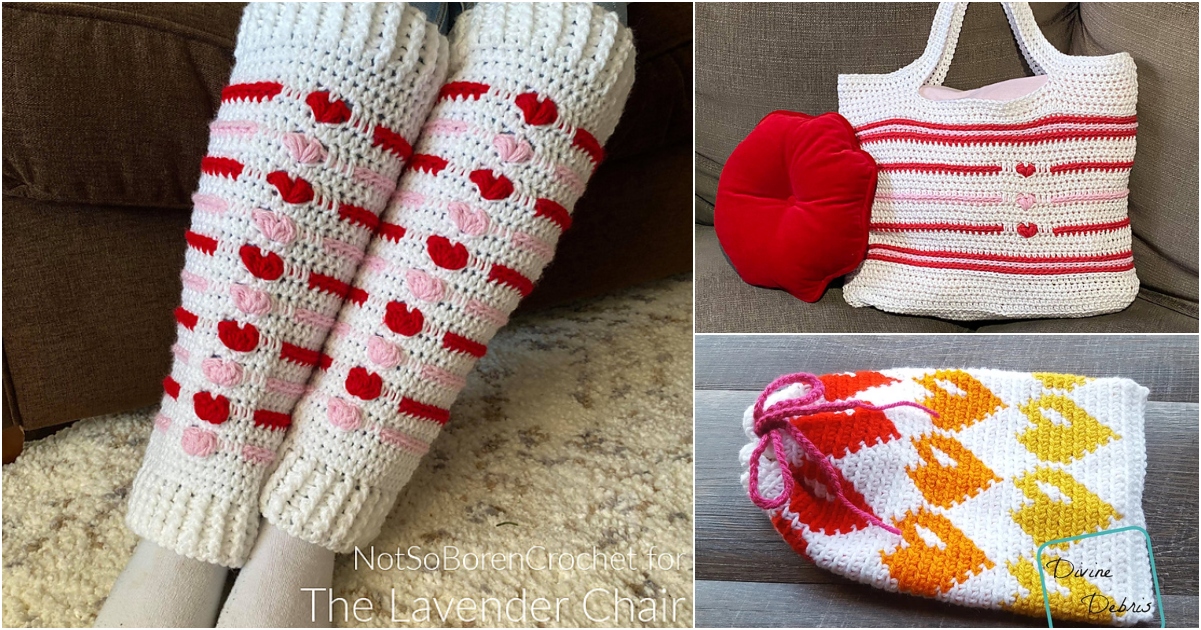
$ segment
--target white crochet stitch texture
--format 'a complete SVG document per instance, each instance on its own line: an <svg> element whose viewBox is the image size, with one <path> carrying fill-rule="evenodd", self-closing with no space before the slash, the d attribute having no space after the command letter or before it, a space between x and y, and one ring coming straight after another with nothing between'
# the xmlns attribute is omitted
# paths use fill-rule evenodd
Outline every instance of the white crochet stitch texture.
<svg viewBox="0 0 1201 630"><path fill-rule="evenodd" d="M244 562L259 526L258 494L313 367L322 362L319 352L374 228L410 152L407 139L414 140L446 73L447 42L417 9L400 4L251 4L245 9L236 47L236 64L211 133L189 233L174 364L143 465L131 492L126 522L135 533L177 553L208 562L237 567Z"/></svg>
<svg viewBox="0 0 1201 630"><path fill-rule="evenodd" d="M1002 609L1037 617L1045 616L1036 551L1049 541L1133 526L1147 528L1141 501L1147 462L1143 424L1148 389L1128 379L974 369L903 369L824 375L825 401L856 399L877 406L904 401L921 404L938 415L908 406L876 411L855 408L848 418L799 416L789 421L817 445L840 476L843 492L853 503L901 532L893 533L850 512L832 499L831 486L818 475L792 437L782 437L795 487L783 506L764 511L791 547L820 567L863 584L971 607ZM1145 539L1141 532L1125 531L1046 546L1041 557L1051 611L1056 619L1126 626L1152 619L1158 611ZM770 447L761 456L758 488L762 497L773 498L785 490L780 469ZM750 442L740 450L743 488L750 487L749 461L757 443L753 404L741 420ZM809 392L805 384L792 384L769 396L765 408ZM1067 563L1050 564L1058 557L1089 574L1068 578ZM1106 610L1102 600L1127 607L1118 613Z"/></svg>
<svg viewBox="0 0 1201 630"><path fill-rule="evenodd" d="M603 154L601 147L614 130L633 81L632 33L612 14L588 3L481 4L461 15L451 36L450 74L418 142L410 168L406 170L353 286L365 299L345 306L324 350L333 364L317 374L299 406L278 467L270 477L260 503L264 517L290 534L342 553L371 541L425 452L449 418L449 409L487 344L550 261L560 234L571 224L570 212Z"/></svg>
<svg viewBox="0 0 1201 630"><path fill-rule="evenodd" d="M861 145L880 165L867 258L844 287L844 297L851 306L874 306L885 311L962 320L1029 317L1082 317L1121 310L1132 302L1140 285L1134 269L1127 209L1128 179L1135 151L1137 75L1133 60L1126 52L1096 58L1062 55L1044 38L1026 2L1003 3L1022 53L1035 73L1049 78L1042 87L1010 101L977 99L931 100L918 93L923 85L941 86L952 59L968 3L940 3L925 53L910 65L884 75L839 75L839 112L855 126Z"/></svg>

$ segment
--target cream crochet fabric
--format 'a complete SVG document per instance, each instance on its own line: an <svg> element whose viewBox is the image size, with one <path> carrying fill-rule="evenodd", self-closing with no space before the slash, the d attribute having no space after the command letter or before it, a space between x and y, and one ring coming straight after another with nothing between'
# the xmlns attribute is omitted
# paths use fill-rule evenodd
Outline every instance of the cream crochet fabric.
<svg viewBox="0 0 1201 630"><path fill-rule="evenodd" d="M343 553L372 540L416 466L450 416L449 408L490 340L551 259L558 239L571 223L570 212L603 153L601 146L614 130L633 80L633 46L630 32L612 14L589 4L537 4L482 4L461 15L452 34L450 76L423 131L412 164L403 177L353 286L363 299L344 308L325 349L333 364L315 376L311 392L299 403L280 464L269 479L262 497L262 513L271 523L297 537Z"/></svg>
<svg viewBox="0 0 1201 630"><path fill-rule="evenodd" d="M445 75L448 55L447 42L417 9L400 4L250 4L245 11L236 47L236 64L211 133L209 153L204 157L188 244L174 364L146 456L131 493L126 522L135 533L179 554L212 563L238 567L244 562L257 532L259 491L313 367L328 361L319 352L345 298L358 299L348 286L384 208Z"/></svg>
<svg viewBox="0 0 1201 630"><path fill-rule="evenodd" d="M851 374L793 375L776 380L744 415L743 424L750 442L742 449L743 483L791 547L821 567L864 584L967 606L1007 610L1040 617L1045 615L1036 551L1046 542L1130 526L1146 527L1141 503L1146 464L1143 417L1148 390L1129 379L971 369L895 369ZM1157 609L1146 543L1141 532L1126 531L1048 545L1041 556L1050 607L1055 618L1128 626L1152 618Z"/></svg>
<svg viewBox="0 0 1201 630"><path fill-rule="evenodd" d="M880 169L866 260L845 287L843 296L851 306L874 306L886 311L963 320L1046 316L1081 317L1122 310L1133 301L1139 286L1133 263L1127 205L1129 173L1135 153L1137 78L1134 61L1125 53L1099 57L1064 56L1045 40L1026 3L1003 3L1020 47L1032 70L1048 79L1040 88L1009 101L977 99L932 100L918 93L922 85L941 85L954 53L967 3L941 3L925 53L913 63L888 75L840 75L838 111L854 125L862 147L876 159Z"/></svg>

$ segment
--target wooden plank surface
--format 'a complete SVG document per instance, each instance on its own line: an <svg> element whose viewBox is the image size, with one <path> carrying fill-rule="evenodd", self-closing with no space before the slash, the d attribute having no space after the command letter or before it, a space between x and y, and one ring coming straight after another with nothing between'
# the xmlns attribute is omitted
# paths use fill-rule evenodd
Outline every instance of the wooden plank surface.
<svg viewBox="0 0 1201 630"><path fill-rule="evenodd" d="M698 391L696 395L696 526L697 625L824 625L811 621L833 613L849 625L926 625L935 619L943 625L1013 624L1008 615L998 618L993 615L905 596L888 596L825 571L797 555L783 542L759 509L750 502L741 485L738 452L748 440L741 428L742 413L757 397L758 391ZM1148 480L1143 501L1164 596L1179 598L1168 618L1173 625L1195 625L1198 582L1198 404L1192 403L1150 402L1147 410ZM820 598L825 591L814 591L812 597L796 597L801 591L789 591L787 609L775 612L748 604L732 609L727 598L736 598L741 591L728 586L713 586L716 599L702 594L702 582L774 582L833 589L842 595L837 606ZM935 606L933 617L900 615L912 609ZM747 602L761 603L766 599L760 594ZM886 602L900 602L900 608L888 606ZM872 604L861 610L859 600ZM1191 609L1180 602L1191 599ZM880 617L872 616L879 607Z"/></svg>
<svg viewBox="0 0 1201 630"><path fill-rule="evenodd" d="M1091 376L1125 376L1151 389L1151 400L1169 402L1198 402L1198 344L1196 335L977 335L969 338L953 335L700 335L696 339L696 389L701 390L759 390L781 374L802 371L821 373L911 367L981 367L1027 371L1067 372Z"/></svg>
<svg viewBox="0 0 1201 630"><path fill-rule="evenodd" d="M1047 627L1045 618L1025 617L1002 611L988 611L952 605L900 594L889 593L854 584L785 584L698 580L696 586L696 627L980 627ZM1169 627L1198 627L1198 598L1194 595L1164 595L1165 616ZM1056 627L1095 627L1056 621Z"/></svg>

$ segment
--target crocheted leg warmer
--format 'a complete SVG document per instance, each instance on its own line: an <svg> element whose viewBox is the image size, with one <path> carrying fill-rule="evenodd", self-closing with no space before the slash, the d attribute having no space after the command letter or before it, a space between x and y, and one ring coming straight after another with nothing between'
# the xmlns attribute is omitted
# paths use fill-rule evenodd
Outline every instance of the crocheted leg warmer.
<svg viewBox="0 0 1201 630"><path fill-rule="evenodd" d="M449 54L446 41L418 10L401 4L250 4L244 14L236 50L236 64L211 133L209 152L204 158L188 242L174 364L146 455L130 496L127 523L134 532L180 554L211 563L242 565L258 530L258 494L313 367L328 360L319 352L343 300L363 300L349 285L398 178L445 75Z"/></svg>
<svg viewBox="0 0 1201 630"><path fill-rule="evenodd" d="M530 292L571 220L570 211L603 153L601 146L612 133L633 80L633 45L630 33L615 16L589 4L479 4L459 18L451 37L451 74L424 129L419 144L353 286L363 299L346 304L325 348L333 363L314 377L312 388L297 407L296 422L261 500L264 518L293 535L343 553L374 538L397 496L450 414L449 409L486 345L521 298Z"/></svg>
<svg viewBox="0 0 1201 630"><path fill-rule="evenodd" d="M741 451L743 485L792 548L824 569L870 586L972 607L1005 610L1042 618L1048 609L1056 619L1125 626L1151 620L1157 607L1146 540L1135 528L1147 528L1141 500L1147 463L1143 415L1149 390L1128 379L974 369L903 369L847 374L794 374L776 380L744 414L743 424L750 441Z"/></svg>

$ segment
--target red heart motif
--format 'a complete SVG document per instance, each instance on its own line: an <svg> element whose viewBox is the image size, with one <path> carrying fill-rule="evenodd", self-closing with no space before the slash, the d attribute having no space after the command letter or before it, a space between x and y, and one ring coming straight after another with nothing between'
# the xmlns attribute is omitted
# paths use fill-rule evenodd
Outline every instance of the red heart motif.
<svg viewBox="0 0 1201 630"><path fill-rule="evenodd" d="M424 323L424 314L418 309L409 307L403 302L392 301L387 304L384 320L387 327L395 333L408 337L415 335L421 331Z"/></svg>
<svg viewBox="0 0 1201 630"><path fill-rule="evenodd" d="M1034 165L1029 163L1020 163L1016 165L1016 171L1024 177L1028 177L1034 174L1036 169Z"/></svg>
<svg viewBox="0 0 1201 630"><path fill-rule="evenodd" d="M194 412L198 418L215 425L221 424L227 420L230 412L229 401L226 397L208 392L198 392L193 396Z"/></svg>
<svg viewBox="0 0 1201 630"><path fill-rule="evenodd" d="M218 323L218 331L219 337L226 347L236 352L250 352L256 348L260 339L259 332L255 326L249 323L241 325L232 320L225 320Z"/></svg>
<svg viewBox="0 0 1201 630"><path fill-rule="evenodd" d="M351 116L351 111L344 101L332 97L328 91L317 91L309 94L306 98L306 102L312 111L315 119L318 123L340 124L349 120Z"/></svg>
<svg viewBox="0 0 1201 630"><path fill-rule="evenodd" d="M382 387L382 380L379 375L371 372L362 367L355 367L350 370L345 383L346 391L352 395L364 400L372 400L376 398L380 395Z"/></svg>
<svg viewBox="0 0 1201 630"><path fill-rule="evenodd" d="M501 200L510 196L513 192L513 183L503 175L495 175L492 170L482 169L474 171L469 175L469 179L476 184L482 197L487 200Z"/></svg>
<svg viewBox="0 0 1201 630"><path fill-rule="evenodd" d="M312 186L305 180L299 177L293 178L283 171L276 171L266 175L266 181L276 187L284 201L291 204L300 204L307 203L314 198L314 192Z"/></svg>
<svg viewBox="0 0 1201 630"><path fill-rule="evenodd" d="M468 251L462 243L453 243L443 236L435 235L427 238L427 250L432 261L440 267L452 271L464 268L468 261Z"/></svg>
<svg viewBox="0 0 1201 630"><path fill-rule="evenodd" d="M240 247L240 256L245 266L254 276L267 281L273 281L282 276L284 269L282 259L275 253L263 250L253 245L247 244Z"/></svg>
<svg viewBox="0 0 1201 630"><path fill-rule="evenodd" d="M1017 227L1017 231L1023 238L1030 238L1037 234L1038 230L1037 225L1032 223L1020 223Z"/></svg>
<svg viewBox="0 0 1201 630"><path fill-rule="evenodd" d="M540 100L537 93L529 92L518 95L515 99L515 103L522 111L526 122L531 125L539 126L554 123L558 117L557 105L548 97Z"/></svg>

